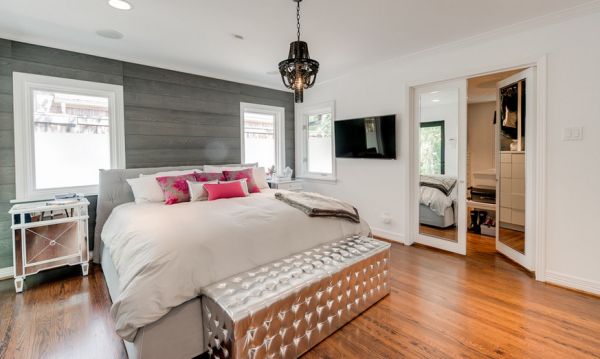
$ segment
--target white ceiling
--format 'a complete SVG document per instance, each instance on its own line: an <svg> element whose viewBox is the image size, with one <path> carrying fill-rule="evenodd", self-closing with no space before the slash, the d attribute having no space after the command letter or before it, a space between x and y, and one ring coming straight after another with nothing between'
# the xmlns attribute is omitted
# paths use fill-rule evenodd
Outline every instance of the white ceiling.
<svg viewBox="0 0 600 359"><path fill-rule="evenodd" d="M287 56L289 43L295 39L295 3L290 0L130 0L134 7L131 11L119 11L108 6L106 0L0 0L0 37L29 42L118 59L276 88L283 88L279 75L266 74L275 70L278 62ZM304 0L302 4L302 39L309 43L311 56L321 63L318 81L328 80L351 72L357 68L458 40L591 2L587 0L328 0ZM95 34L99 30L117 30L125 35L121 40L104 39ZM231 34L242 34L245 40L235 39Z"/></svg>

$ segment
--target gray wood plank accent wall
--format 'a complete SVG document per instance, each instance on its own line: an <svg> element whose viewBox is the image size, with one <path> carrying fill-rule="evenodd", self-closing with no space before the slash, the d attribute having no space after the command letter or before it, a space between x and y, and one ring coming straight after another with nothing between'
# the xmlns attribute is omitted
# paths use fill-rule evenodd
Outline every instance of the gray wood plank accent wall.
<svg viewBox="0 0 600 359"><path fill-rule="evenodd" d="M246 102L285 107L285 123L286 165L294 168L294 101L291 93L179 72L135 64L84 54L0 39L0 268L12 266L12 255L9 208L9 201L15 198L15 185L12 80L12 71L123 85L124 93L126 163L128 168L204 164L237 163L241 162L240 133L240 102ZM90 233L94 234L96 199L93 195L90 199Z"/></svg>

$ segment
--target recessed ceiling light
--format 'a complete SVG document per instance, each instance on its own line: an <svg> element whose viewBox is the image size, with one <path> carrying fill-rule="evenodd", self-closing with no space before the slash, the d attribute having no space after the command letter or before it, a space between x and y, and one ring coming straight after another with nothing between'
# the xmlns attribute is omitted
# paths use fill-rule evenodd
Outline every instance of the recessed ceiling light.
<svg viewBox="0 0 600 359"><path fill-rule="evenodd" d="M433 99L432 102L436 103L440 102L440 99Z"/></svg>
<svg viewBox="0 0 600 359"><path fill-rule="evenodd" d="M104 30L98 30L97 29L96 34L102 37L109 39L118 40L116 39L121 39L125 36L120 32L115 30L106 29Z"/></svg>
<svg viewBox="0 0 600 359"><path fill-rule="evenodd" d="M436 94L440 92L441 91L432 91L434 92L430 92L430 94Z"/></svg>
<svg viewBox="0 0 600 359"><path fill-rule="evenodd" d="M129 10L133 7L132 6L128 1L124 0L109 0L108 3L110 6L116 9L123 10Z"/></svg>

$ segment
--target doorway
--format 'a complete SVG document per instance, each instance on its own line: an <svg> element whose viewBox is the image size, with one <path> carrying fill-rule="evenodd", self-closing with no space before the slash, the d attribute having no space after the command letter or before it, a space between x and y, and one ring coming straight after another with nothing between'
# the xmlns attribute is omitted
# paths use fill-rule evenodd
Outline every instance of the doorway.
<svg viewBox="0 0 600 359"><path fill-rule="evenodd" d="M411 88L411 133L413 137L411 147L411 208L414 212L409 217L412 237L414 242L464 255L481 250L501 254L530 271L535 271L536 255L536 230L540 216L535 206L538 193L534 182L536 169L544 167L536 164L537 132L537 90L536 67L532 66L437 83L416 86Z"/></svg>

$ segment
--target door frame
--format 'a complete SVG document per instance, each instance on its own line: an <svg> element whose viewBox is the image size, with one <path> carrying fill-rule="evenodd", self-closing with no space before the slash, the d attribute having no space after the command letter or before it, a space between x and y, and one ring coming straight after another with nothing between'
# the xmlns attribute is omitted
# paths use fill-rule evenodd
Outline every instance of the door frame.
<svg viewBox="0 0 600 359"><path fill-rule="evenodd" d="M411 183L410 198L410 212L414 214L411 220L411 225L415 227L415 236L411 238L418 243L462 255L466 255L466 154L467 86L467 80L462 78L432 83L413 87L413 104L414 108L412 120L413 126L410 137L416 140L412 142L414 159L410 164ZM418 97L414 96L418 93L427 93L433 91L453 90L458 89L458 103L457 124L458 128L457 149L457 196L455 213L457 233L456 242L432 236L421 234L419 230L419 209L420 155L420 141L415 139L420 138L421 123L419 118L420 108L416 110Z"/></svg>
<svg viewBox="0 0 600 359"><path fill-rule="evenodd" d="M416 87L433 83L456 79L464 79L513 70L535 67L537 96L536 101L536 123L534 165L531 169L534 173L525 173L533 177L534 189L525 195L533 196L532 201L534 205L532 217L533 221L532 227L535 233L534 242L534 262L535 280L546 282L546 221L547 217L546 204L547 187L546 183L547 155L546 157L547 138L547 54L541 57L524 63L510 63L504 66L483 66L473 71L465 70L458 71L455 75L424 81L407 82L405 86L405 105L408 117L408 161L409 175L405 188L408 198L405 207L406 214L405 219L407 226L407 235L404 242L407 246L415 243L415 239L418 234L418 228L415 224L415 217L419 214L414 212L413 202L416 198L416 194L412 192L415 185L415 170L414 165L418 154L415 150L415 139L412 135L415 127L415 112L413 107Z"/></svg>

